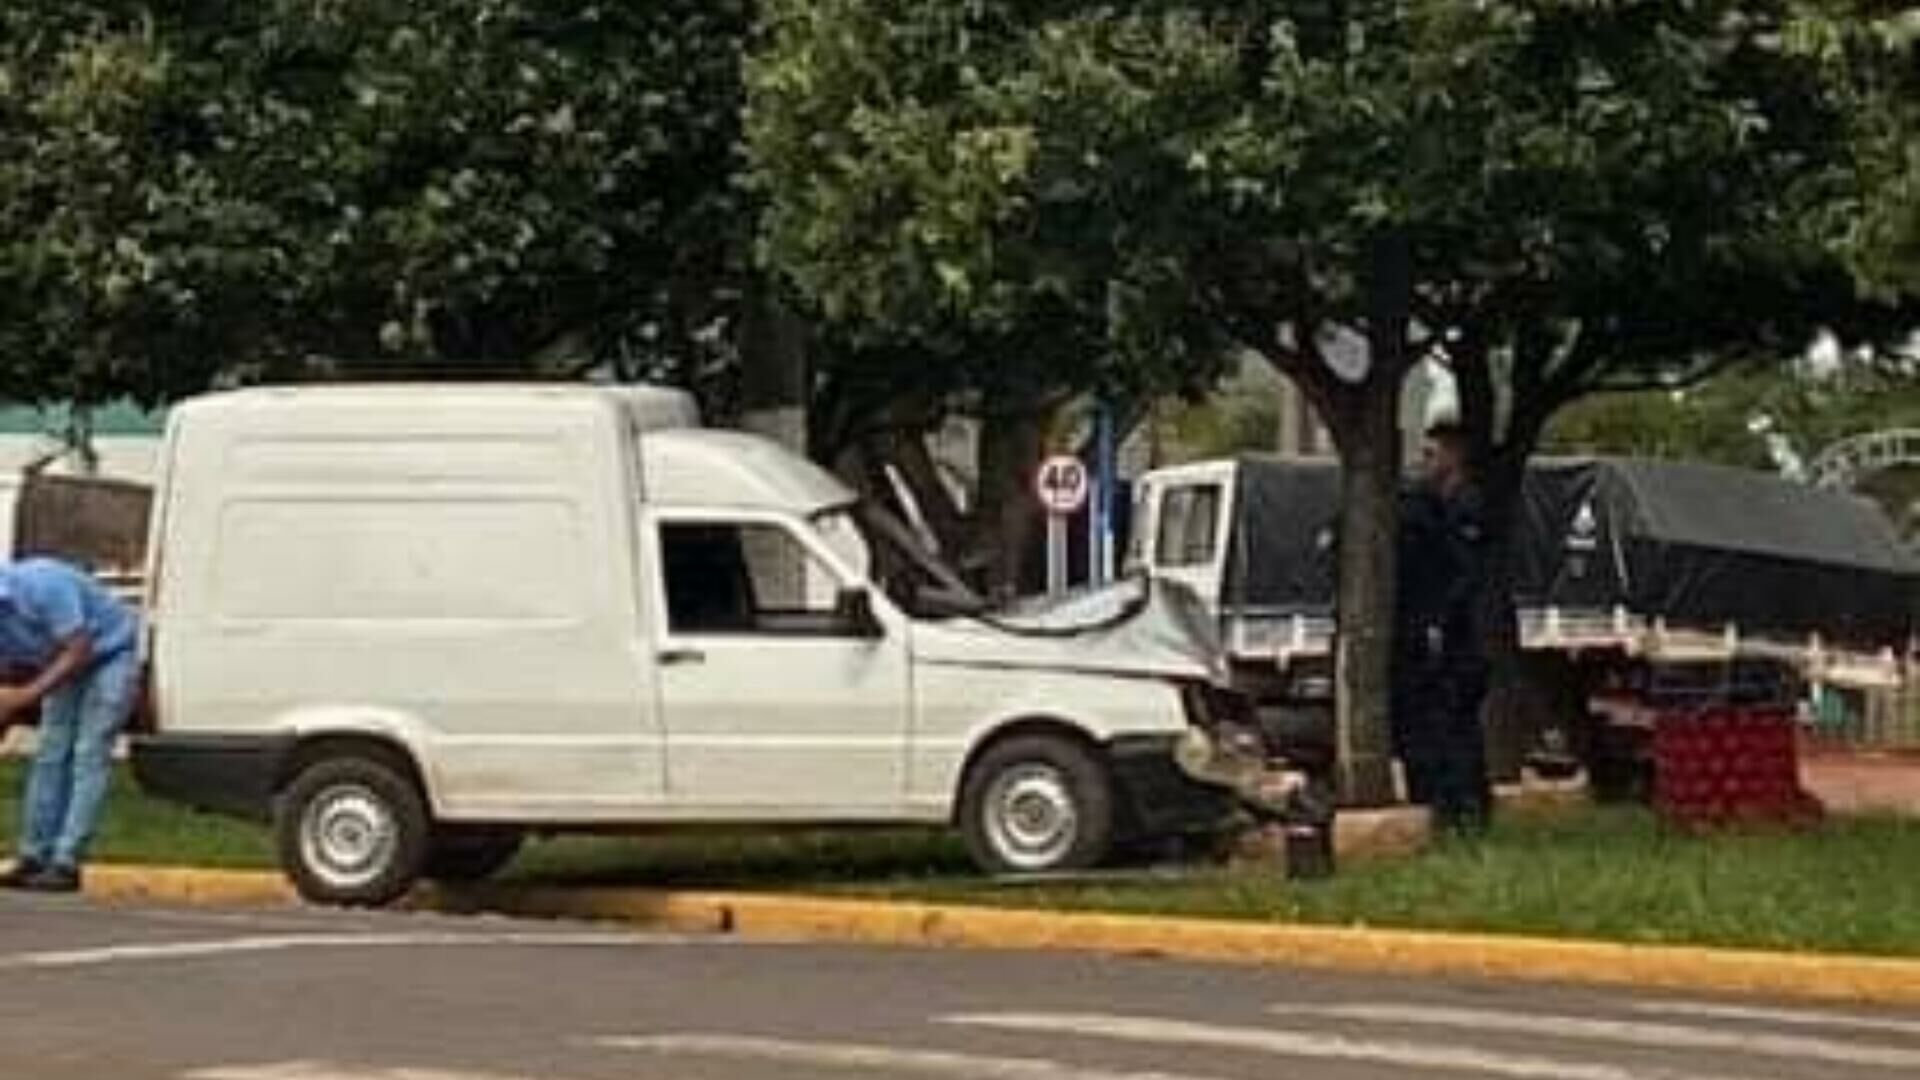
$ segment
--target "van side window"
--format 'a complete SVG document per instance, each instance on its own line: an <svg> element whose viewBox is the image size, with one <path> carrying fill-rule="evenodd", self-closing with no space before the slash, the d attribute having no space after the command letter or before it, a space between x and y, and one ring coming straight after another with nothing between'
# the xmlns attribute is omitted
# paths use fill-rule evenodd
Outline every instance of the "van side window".
<svg viewBox="0 0 1920 1080"><path fill-rule="evenodd" d="M753 523L668 522L660 525L660 541L670 630L685 634L758 634L818 636L844 633L844 622L835 607L840 585L838 577L809 553L787 530L776 525Z"/></svg>
<svg viewBox="0 0 1920 1080"><path fill-rule="evenodd" d="M1208 564L1214 559L1222 488L1218 483L1178 486L1166 491L1160 507L1156 545L1156 564L1162 567L1181 567Z"/></svg>

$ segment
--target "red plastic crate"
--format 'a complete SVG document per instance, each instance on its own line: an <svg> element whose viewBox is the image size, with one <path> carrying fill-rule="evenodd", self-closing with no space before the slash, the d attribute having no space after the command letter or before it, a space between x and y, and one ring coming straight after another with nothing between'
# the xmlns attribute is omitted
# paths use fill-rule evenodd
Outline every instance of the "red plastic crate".
<svg viewBox="0 0 1920 1080"><path fill-rule="evenodd" d="M1745 708L1721 707L1672 712L1657 718L1652 743L1655 768L1654 807L1664 820L1677 827L1697 831L1732 824L1803 824L1820 819L1819 805L1799 787L1798 746L1792 712L1770 706Z"/></svg>

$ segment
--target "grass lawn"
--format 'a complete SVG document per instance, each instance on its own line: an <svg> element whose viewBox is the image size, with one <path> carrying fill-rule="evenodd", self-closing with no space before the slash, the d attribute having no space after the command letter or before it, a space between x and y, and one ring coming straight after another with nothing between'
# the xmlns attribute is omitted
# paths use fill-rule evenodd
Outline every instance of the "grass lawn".
<svg viewBox="0 0 1920 1080"><path fill-rule="evenodd" d="M1421 857L1348 866L1324 883L1289 883L1253 869L1203 869L1166 882L1138 881L1079 886L985 887L979 882L946 881L889 885L892 894L1026 906L1591 938L1635 943L1690 944L1920 956L1920 821L1837 820L1814 832L1691 837L1669 832L1644 808L1587 808L1550 815L1506 816L1486 841L1442 843Z"/></svg>
<svg viewBox="0 0 1920 1080"><path fill-rule="evenodd" d="M267 830L197 813L142 796L124 768L116 773L99 835L95 839L90 857L101 862L171 862L208 867L271 867L275 862ZM24 760L0 760L0 844L10 856L18 838L20 802L27 765Z"/></svg>
<svg viewBox="0 0 1920 1080"><path fill-rule="evenodd" d="M1842 819L1813 832L1690 837L1667 832L1645 810L1594 808L1504 817L1491 837L1478 844L1447 843L1418 858L1343 867L1332 881L1290 884L1265 869L1208 867L1105 875L1081 882L1001 884L972 876L956 839L937 833L903 831L765 835L715 831L628 838L576 837L533 843L508 872L511 880L609 885L749 887L1013 906L1575 936L1633 942L1703 944L1920 956L1920 820ZM261 827L195 814L141 797L124 775L118 779L95 855L102 861L163 862L229 867L271 867L271 843ZM0 764L0 830L14 834L20 764Z"/></svg>

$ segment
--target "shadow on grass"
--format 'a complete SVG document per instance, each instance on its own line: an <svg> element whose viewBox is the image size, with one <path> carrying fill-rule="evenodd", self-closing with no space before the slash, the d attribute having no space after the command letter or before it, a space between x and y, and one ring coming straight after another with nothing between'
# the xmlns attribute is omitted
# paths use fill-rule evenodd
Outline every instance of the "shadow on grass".
<svg viewBox="0 0 1920 1080"><path fill-rule="evenodd" d="M508 871L505 879L518 883L665 888L773 888L795 890L850 886L862 883L925 881L967 875L971 866L959 841L945 832L929 830L792 831L788 832L707 829L640 836L574 836L532 841Z"/></svg>

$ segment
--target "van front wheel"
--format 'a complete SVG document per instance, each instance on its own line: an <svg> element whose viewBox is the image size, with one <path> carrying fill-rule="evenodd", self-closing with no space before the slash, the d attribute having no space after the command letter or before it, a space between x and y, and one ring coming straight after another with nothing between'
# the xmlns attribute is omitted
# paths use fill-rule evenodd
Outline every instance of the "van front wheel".
<svg viewBox="0 0 1920 1080"><path fill-rule="evenodd" d="M311 902L347 906L381 906L401 897L418 877L425 858L430 827L424 800L411 780L384 763L360 757L338 757L321 760L303 769L281 793L275 804L275 830L280 863L302 897Z"/></svg>
<svg viewBox="0 0 1920 1080"><path fill-rule="evenodd" d="M989 748L972 767L962 788L960 819L964 838L974 862L991 874L1026 874L1084 869L1101 863L1111 850L1113 833L1113 797L1107 770L1090 749L1064 738L1039 735L1014 737Z"/></svg>

